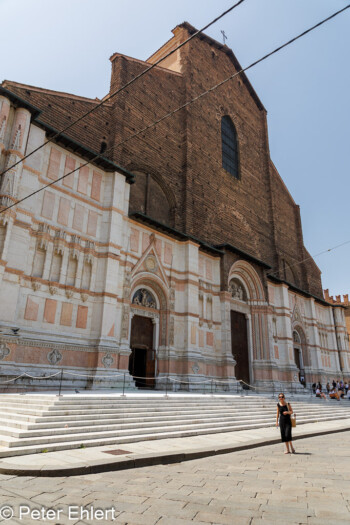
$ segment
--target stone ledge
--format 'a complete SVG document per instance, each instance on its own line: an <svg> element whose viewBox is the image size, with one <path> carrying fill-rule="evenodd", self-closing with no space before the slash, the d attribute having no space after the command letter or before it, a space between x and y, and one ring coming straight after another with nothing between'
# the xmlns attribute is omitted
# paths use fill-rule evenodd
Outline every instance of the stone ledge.
<svg viewBox="0 0 350 525"><path fill-rule="evenodd" d="M5 460L0 462L0 474L23 476L52 477L73 476L139 468L164 464L168 464L198 459L211 456L231 453L276 444L280 444L280 437L253 440L249 439L247 442L229 446L225 446L207 447L188 449L184 451L153 453L136 455L132 457L128 456L109 459L99 459L88 461L77 462L73 465L61 465L57 466L49 465L42 466L34 464L36 455L33 455L33 465L26 467L17 465ZM294 437L292 441L324 435L349 431L350 425L339 428L332 428L324 430L307 431Z"/></svg>

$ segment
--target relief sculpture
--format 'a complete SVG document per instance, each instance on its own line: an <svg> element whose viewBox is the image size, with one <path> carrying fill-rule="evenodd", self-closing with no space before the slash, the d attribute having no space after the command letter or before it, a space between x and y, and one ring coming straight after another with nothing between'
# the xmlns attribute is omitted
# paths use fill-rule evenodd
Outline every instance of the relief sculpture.
<svg viewBox="0 0 350 525"><path fill-rule="evenodd" d="M154 297L153 296L148 290L144 289L140 289L135 292L135 293L133 297L132 303L138 305L145 307L152 308L156 308L156 302Z"/></svg>

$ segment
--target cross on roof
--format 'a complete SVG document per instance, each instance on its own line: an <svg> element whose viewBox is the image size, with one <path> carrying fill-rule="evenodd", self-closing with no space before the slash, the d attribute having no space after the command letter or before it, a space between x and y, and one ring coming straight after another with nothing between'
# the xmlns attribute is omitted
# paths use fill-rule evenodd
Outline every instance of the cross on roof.
<svg viewBox="0 0 350 525"><path fill-rule="evenodd" d="M223 36L223 43L225 46L225 39L226 41L228 37L226 35L224 30L221 30L221 32Z"/></svg>

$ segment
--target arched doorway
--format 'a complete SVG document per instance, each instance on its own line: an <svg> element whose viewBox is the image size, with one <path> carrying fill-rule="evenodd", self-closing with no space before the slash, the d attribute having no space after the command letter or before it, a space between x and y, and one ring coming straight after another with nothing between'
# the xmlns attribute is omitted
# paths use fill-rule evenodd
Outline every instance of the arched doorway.
<svg viewBox="0 0 350 525"><path fill-rule="evenodd" d="M130 338L130 345L131 353L129 359L129 372L134 378L136 386L140 388L155 388L156 366L156 351L158 344L159 307L157 299L148 288L143 287L138 289L133 293L132 300L132 314Z"/></svg>
<svg viewBox="0 0 350 525"><path fill-rule="evenodd" d="M247 293L243 284L238 278L232 278L229 283L229 287L228 288L234 301L233 308L230 312L231 332L231 347L232 355L236 363L235 366L235 375L238 380L243 381L242 386L247 388L251 383L251 377L250 373L251 365L249 356L248 331L247 313L249 310L247 304Z"/></svg>
<svg viewBox="0 0 350 525"><path fill-rule="evenodd" d="M250 373L249 353L248 340L248 333L247 320L245 314L237 311L231 311L231 348L233 357L236 362L235 369L235 375L237 379L243 381L243 387L251 384Z"/></svg>
<svg viewBox="0 0 350 525"><path fill-rule="evenodd" d="M136 386L140 388L154 388L155 384L155 367L154 330L154 325L151 318L138 315L134 315L131 324L131 338L130 342L131 354L129 358L129 372L135 379Z"/></svg>
<svg viewBox="0 0 350 525"><path fill-rule="evenodd" d="M294 358L295 364L298 369L298 376L300 383L304 386L306 385L305 380L305 365L308 364L304 362L303 348L302 343L302 337L296 329L293 332L293 344Z"/></svg>

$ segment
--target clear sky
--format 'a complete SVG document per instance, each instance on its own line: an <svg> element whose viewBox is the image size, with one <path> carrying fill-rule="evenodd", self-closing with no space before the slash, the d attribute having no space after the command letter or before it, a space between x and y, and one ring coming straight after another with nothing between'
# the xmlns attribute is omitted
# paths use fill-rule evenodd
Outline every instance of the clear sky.
<svg viewBox="0 0 350 525"><path fill-rule="evenodd" d="M248 76L268 112L269 133L271 157L296 202L301 208L305 246L313 256L350 239L349 171L350 161L350 74L349 61L350 39L350 9L344 13L291 46L248 72ZM178 0L171 2L156 0L58 0L0 0L0 45L1 51L0 78L90 97L103 97L109 90L110 66L109 57L116 51L145 60L172 36L171 29L186 20L199 29L235 2L232 0ZM241 64L245 66L325 17L348 4L350 0L246 0L243 4L208 30L207 34L218 40L222 39L221 30L228 36L227 45L232 48ZM315 259L322 272L323 284L333 294L350 293L350 243Z"/></svg>

